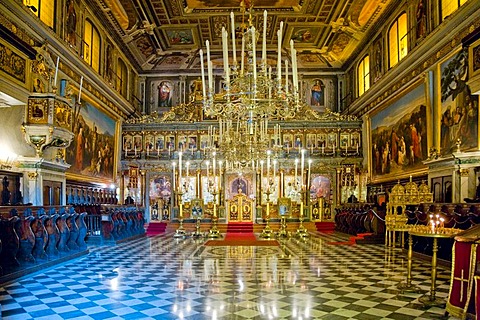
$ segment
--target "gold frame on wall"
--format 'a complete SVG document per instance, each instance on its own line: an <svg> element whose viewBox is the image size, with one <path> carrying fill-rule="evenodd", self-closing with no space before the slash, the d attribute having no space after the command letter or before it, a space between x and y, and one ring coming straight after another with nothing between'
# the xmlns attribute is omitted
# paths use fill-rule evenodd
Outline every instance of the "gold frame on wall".
<svg viewBox="0 0 480 320"><path fill-rule="evenodd" d="M374 165L373 158L372 124L372 118L376 116L380 113L391 107L400 100L404 98L409 94L416 90L419 86L424 86L423 94L426 111L426 128L425 132L432 132L432 125L433 121L431 117L431 113L432 107L430 102L428 99L428 79L422 77L407 87L397 93L388 99L383 101L375 110L371 112L365 117L367 134L367 155L370 180L374 183L379 183L393 180L394 179L398 179L407 178L412 175L417 175L426 174L428 170L427 166L423 166L423 168L416 168L402 170L399 172L391 173L387 173L380 175L375 175L373 165ZM428 151L431 147L432 137L427 134L426 149L427 154L424 160L428 157Z"/></svg>

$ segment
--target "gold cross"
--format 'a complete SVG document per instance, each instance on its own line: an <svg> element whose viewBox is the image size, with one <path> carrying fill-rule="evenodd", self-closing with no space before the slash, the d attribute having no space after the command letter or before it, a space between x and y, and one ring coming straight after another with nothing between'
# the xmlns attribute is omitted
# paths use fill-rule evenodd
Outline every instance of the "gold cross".
<svg viewBox="0 0 480 320"><path fill-rule="evenodd" d="M462 282L469 282L469 279L465 279L464 276L464 271L462 268L461 273L461 277L454 277L453 280L457 280L460 281L461 288L460 289L460 302L463 302L463 287L464 283Z"/></svg>

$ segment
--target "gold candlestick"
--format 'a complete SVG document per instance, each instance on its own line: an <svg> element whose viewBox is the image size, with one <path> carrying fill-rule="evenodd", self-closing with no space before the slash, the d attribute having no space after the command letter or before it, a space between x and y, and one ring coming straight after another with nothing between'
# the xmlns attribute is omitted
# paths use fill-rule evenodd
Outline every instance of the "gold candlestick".
<svg viewBox="0 0 480 320"><path fill-rule="evenodd" d="M273 232L270 226L269 227L270 213L270 196L271 192L270 187L267 187L267 189L265 193L266 195L266 215L265 217L266 221L266 225L261 234L260 235L261 238L268 239L272 238L273 234Z"/></svg>
<svg viewBox="0 0 480 320"><path fill-rule="evenodd" d="M302 188L300 192L301 194L300 210L299 217L300 224L296 232L297 237L304 238L308 237L309 235L307 230L304 226L303 224L304 218L304 208L305 192L306 194L305 188Z"/></svg>
<svg viewBox="0 0 480 320"><path fill-rule="evenodd" d="M215 187L213 187L212 194L214 197L213 211L212 220L212 225L210 230L209 231L208 238L213 239L223 238L219 231L217 227L217 219L218 221L217 212L217 208L216 197L218 193L218 189L217 191Z"/></svg>
<svg viewBox="0 0 480 320"><path fill-rule="evenodd" d="M182 198L183 192L180 186L177 192L179 207L179 226L174 235L174 238L182 238L186 237L186 231L183 226L183 207Z"/></svg>

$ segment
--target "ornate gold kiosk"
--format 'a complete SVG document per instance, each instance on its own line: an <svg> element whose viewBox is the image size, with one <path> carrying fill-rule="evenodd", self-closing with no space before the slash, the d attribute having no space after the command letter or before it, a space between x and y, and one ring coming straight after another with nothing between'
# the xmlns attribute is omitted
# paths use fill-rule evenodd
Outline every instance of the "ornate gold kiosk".
<svg viewBox="0 0 480 320"><path fill-rule="evenodd" d="M395 232L401 232L401 243L404 243L404 233L410 231L410 226L407 226L408 218L405 212L407 205L417 205L421 203L433 203L433 194L429 191L429 187L424 182L419 186L411 180L403 186L399 183L393 187L391 192L389 195L389 200L387 204L387 210L385 218L386 233L385 238L385 245L388 247L395 247Z"/></svg>
<svg viewBox="0 0 480 320"><path fill-rule="evenodd" d="M253 211L254 205L253 201L244 194L239 189L239 193L232 198L228 203L228 222L253 222Z"/></svg>

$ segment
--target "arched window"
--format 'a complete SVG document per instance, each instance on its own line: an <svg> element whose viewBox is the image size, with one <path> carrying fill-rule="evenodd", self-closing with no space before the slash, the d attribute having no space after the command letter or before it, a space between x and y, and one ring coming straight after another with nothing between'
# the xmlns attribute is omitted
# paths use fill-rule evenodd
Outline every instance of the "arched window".
<svg viewBox="0 0 480 320"><path fill-rule="evenodd" d="M407 20L407 14L403 12L393 23L390 28L388 32L389 52L389 68L394 66L402 59L407 55L408 51L408 46L407 33L408 29Z"/></svg>
<svg viewBox="0 0 480 320"><path fill-rule="evenodd" d="M120 92L122 96L126 97L127 93L127 91L128 77L126 64L120 59L118 59L117 66L117 83L116 87L119 92Z"/></svg>
<svg viewBox="0 0 480 320"><path fill-rule="evenodd" d="M358 96L361 96L364 92L368 90L370 86L370 72L369 55L368 55L363 58L358 66L357 72L358 80Z"/></svg>
<svg viewBox="0 0 480 320"><path fill-rule="evenodd" d="M92 68L98 72L100 71L100 55L101 41L99 33L95 26L94 26L90 20L86 20L85 23L84 39L83 48L84 59Z"/></svg>
<svg viewBox="0 0 480 320"><path fill-rule="evenodd" d="M443 22L443 20L454 12L461 6L469 0L440 0L441 19Z"/></svg>
<svg viewBox="0 0 480 320"><path fill-rule="evenodd" d="M55 14L56 0L23 0L24 5L26 5L33 13L39 17L41 21L51 28L54 29Z"/></svg>

